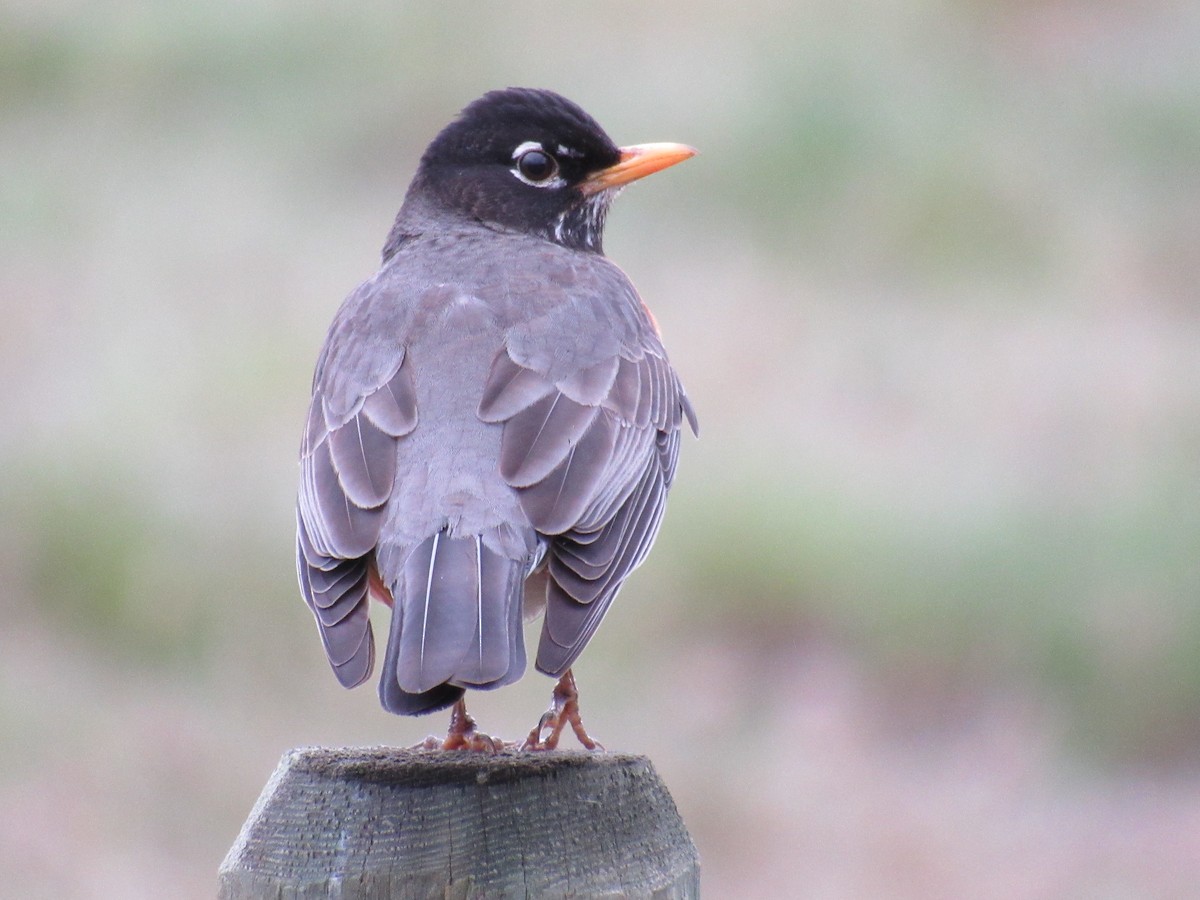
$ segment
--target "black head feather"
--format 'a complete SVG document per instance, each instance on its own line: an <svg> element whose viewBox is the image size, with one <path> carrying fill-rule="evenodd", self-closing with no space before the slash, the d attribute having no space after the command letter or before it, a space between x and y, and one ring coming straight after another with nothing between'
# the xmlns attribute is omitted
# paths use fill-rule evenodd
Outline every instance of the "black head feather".
<svg viewBox="0 0 1200 900"><path fill-rule="evenodd" d="M433 141L422 156L406 205L416 193L422 201L491 226L535 234L575 249L602 252L602 231L613 190L586 195L578 187L589 175L618 163L620 151L598 123L576 104L549 90L511 88L490 92L467 106ZM522 173L531 161L544 164L535 174L553 173L545 178L529 179ZM542 153L548 160L533 157L522 162L523 153Z"/></svg>

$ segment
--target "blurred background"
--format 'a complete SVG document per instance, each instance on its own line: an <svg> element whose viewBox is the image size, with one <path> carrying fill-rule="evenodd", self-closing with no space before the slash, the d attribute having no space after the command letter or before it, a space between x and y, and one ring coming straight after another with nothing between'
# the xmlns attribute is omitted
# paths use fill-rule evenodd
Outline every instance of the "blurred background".
<svg viewBox="0 0 1200 900"><path fill-rule="evenodd" d="M609 748L649 754L671 788L703 855L706 897L1185 897L1200 885L1200 62L1200 4L1177 2L912 2L609 3L600 9L465 3L108 2L1 0L0 22L0 895L25 898L212 897L217 867L282 752L299 744L413 744L446 722L388 717L371 687L338 688L293 580L295 460L315 356L340 299L370 274L421 149L459 108L487 89L512 84L552 87L583 104L619 142L683 140L703 155L626 192L610 219L607 246L653 307L703 423L702 441L686 440L663 535L577 667L588 726ZM514 739L529 730L549 699L550 680L531 673L518 685L472 702L484 729Z"/></svg>

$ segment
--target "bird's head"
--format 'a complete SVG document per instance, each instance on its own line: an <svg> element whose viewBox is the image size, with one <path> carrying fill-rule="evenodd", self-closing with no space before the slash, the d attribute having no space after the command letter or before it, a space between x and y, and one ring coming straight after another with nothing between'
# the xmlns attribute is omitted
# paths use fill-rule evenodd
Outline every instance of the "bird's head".
<svg viewBox="0 0 1200 900"><path fill-rule="evenodd" d="M693 156L696 150L680 144L645 144L619 148L592 117L566 98L547 90L511 88L490 92L467 106L432 142L423 155L408 196L419 194L423 201L480 222L540 236L570 248L602 253L602 234L608 207L619 190L627 183Z"/></svg>

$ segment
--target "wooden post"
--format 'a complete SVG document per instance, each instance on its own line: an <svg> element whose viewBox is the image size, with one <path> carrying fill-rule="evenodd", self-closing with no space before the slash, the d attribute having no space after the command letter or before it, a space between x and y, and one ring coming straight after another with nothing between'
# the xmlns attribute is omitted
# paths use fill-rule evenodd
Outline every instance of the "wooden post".
<svg viewBox="0 0 1200 900"><path fill-rule="evenodd" d="M699 896L698 854L669 794L647 758L633 755L568 751L487 754L374 748L356 749L305 748L285 753L219 870L220 900L340 898L389 898L618 897L682 900Z"/></svg>

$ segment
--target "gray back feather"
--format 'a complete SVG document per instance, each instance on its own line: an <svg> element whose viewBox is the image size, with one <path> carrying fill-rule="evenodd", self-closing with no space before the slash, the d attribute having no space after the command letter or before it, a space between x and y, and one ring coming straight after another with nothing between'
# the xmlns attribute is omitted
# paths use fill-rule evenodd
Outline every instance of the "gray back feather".
<svg viewBox="0 0 1200 900"><path fill-rule="evenodd" d="M526 666L521 624L523 584L540 564L546 579L547 608L536 664L548 674L561 674L582 651L626 577L643 561L657 532L676 465L681 421L695 425L694 414L648 316L623 273L600 256L575 254L536 238L502 234L463 224L445 235L414 237L342 305L318 364L302 448L298 519L298 579L318 624L329 661L342 683L352 687L369 676L374 655L367 613L369 570L374 565L394 604L379 694L386 709L417 714L453 703L466 687L495 687L518 679Z"/></svg>

